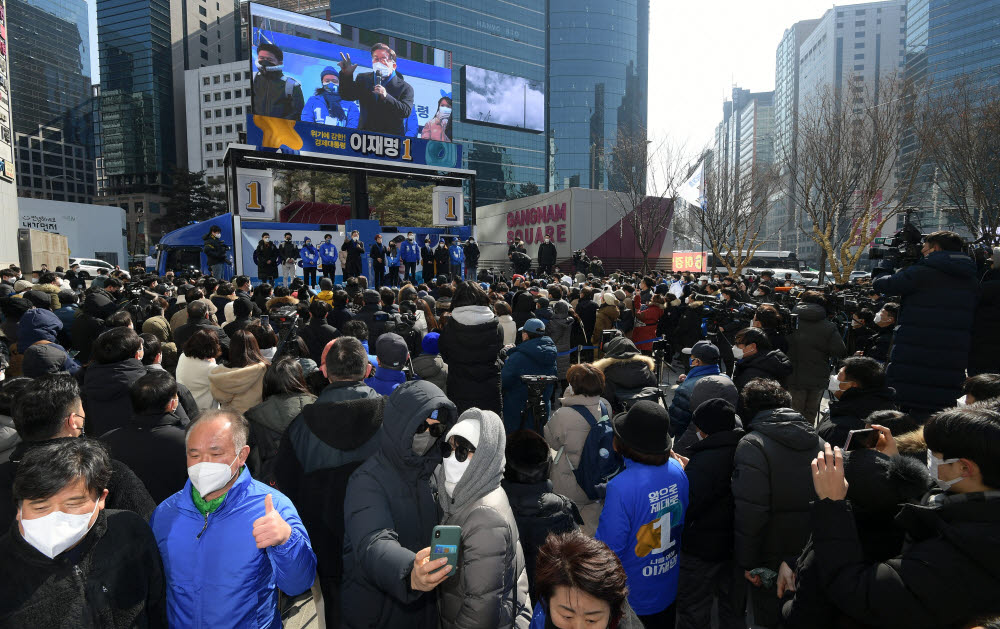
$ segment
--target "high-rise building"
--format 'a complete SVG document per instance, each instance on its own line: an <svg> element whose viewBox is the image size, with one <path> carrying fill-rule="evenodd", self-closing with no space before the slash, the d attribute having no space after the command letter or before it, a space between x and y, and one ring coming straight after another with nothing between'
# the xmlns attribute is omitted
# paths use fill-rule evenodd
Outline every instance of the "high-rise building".
<svg viewBox="0 0 1000 629"><path fill-rule="evenodd" d="M95 196L93 117L94 103L91 97L91 58L87 6L85 0L12 0L8 3L9 35L12 43L11 76L13 124L19 160L18 193L23 196L87 203Z"/></svg>
<svg viewBox="0 0 1000 629"><path fill-rule="evenodd" d="M230 143L237 143L241 132L245 132L246 115L250 110L250 69L246 60L190 70L185 73L186 116L190 123L187 127L187 145L186 168L192 172L205 171L206 179L224 177L223 159L226 148Z"/></svg>
<svg viewBox="0 0 1000 629"><path fill-rule="evenodd" d="M15 177L15 160L11 122L10 96L9 51L7 37L7 12L4 0L0 0L0 264L16 263L18 259L16 234L19 223L17 205Z"/></svg>
<svg viewBox="0 0 1000 629"><path fill-rule="evenodd" d="M174 138L177 154L176 163L185 164L188 154L187 142L189 121L193 125L198 122L188 120L186 114L185 72L203 67L235 62L243 58L242 49L239 0L169 0L170 13L171 61L173 88Z"/></svg>
<svg viewBox="0 0 1000 629"><path fill-rule="evenodd" d="M176 163L171 53L170 9L168 0L97 0L98 41L100 68L99 122L101 134L97 168L102 185L97 202L126 208L128 224L145 224L145 211L158 215L170 172ZM130 238L130 247L134 253L144 247L145 237Z"/></svg>
<svg viewBox="0 0 1000 629"><path fill-rule="evenodd" d="M1000 84L1000 3L977 0L908 0L906 14L906 77L934 95L952 87L957 79L967 81L971 90L997 89ZM924 233L942 229L966 232L966 228L953 215L943 211L946 200L944 196L933 189L933 165L929 165L926 186L913 195L920 200L920 209L915 214L914 221ZM904 139L904 160L908 151L907 140L912 141L912 136Z"/></svg>
<svg viewBox="0 0 1000 629"><path fill-rule="evenodd" d="M607 188L606 158L620 131L636 135L645 130L648 38L648 0L551 0L544 4L529 0L480 0L464 3L447 3L434 0L392 0L376 4L366 0L338 0L331 5L330 19L411 41L413 46L427 45L452 52L454 111L462 111L461 68L466 65L514 75L546 84L546 131L540 133L466 122L457 116L453 123L454 140L464 143L467 167L476 170L477 202L483 206L523 194L524 188L543 191L572 186ZM395 49L403 58L419 51Z"/></svg>

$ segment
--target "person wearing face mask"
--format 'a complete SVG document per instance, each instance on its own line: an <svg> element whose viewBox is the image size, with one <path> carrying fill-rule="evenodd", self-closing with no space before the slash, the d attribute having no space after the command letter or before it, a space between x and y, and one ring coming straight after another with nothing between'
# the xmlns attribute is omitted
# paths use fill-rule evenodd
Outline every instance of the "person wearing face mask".
<svg viewBox="0 0 1000 629"><path fill-rule="evenodd" d="M243 626L276 627L281 625L278 590L293 597L310 588L316 576L316 561L308 534L290 500L272 487L253 479L245 465L250 449L247 444L250 426L242 415L229 411L206 411L187 427L186 444L188 483L158 506L149 522L164 562L167 590L167 614L171 626Z"/></svg>
<svg viewBox="0 0 1000 629"><path fill-rule="evenodd" d="M283 51L276 45L262 41L257 48L256 71L253 76L253 113L264 116L293 120L301 120L304 108L304 99L301 85L293 78L283 73Z"/></svg>
<svg viewBox="0 0 1000 629"><path fill-rule="evenodd" d="M435 249L431 244L430 236L423 236L421 241L422 245L420 249L422 272L422 281L426 283L430 281L435 275Z"/></svg>
<svg viewBox="0 0 1000 629"><path fill-rule="evenodd" d="M733 603L734 587L743 587L741 582L734 583L733 549L734 545L734 501L731 484L736 448L745 433L733 405L720 397L704 401L694 412L691 419L698 441L690 446L689 460L684 468L689 484L689 500L685 516L680 559L680 571L677 600L677 629L699 629L710 627L713 603L718 603L719 629L734 629L744 626L742 610L735 609Z"/></svg>
<svg viewBox="0 0 1000 629"><path fill-rule="evenodd" d="M385 284L386 261L387 253L386 248L383 243L381 234L376 234L375 241L371 246L369 253L373 275L373 286L376 290Z"/></svg>
<svg viewBox="0 0 1000 629"><path fill-rule="evenodd" d="M414 90L398 70L396 53L387 44L379 42L371 46L372 64L372 72L363 72L356 75L357 64L352 63L349 53L340 52L339 73L340 94L343 99L359 102L360 106L358 129L400 136L405 134L405 124L413 109L414 97Z"/></svg>
<svg viewBox="0 0 1000 629"><path fill-rule="evenodd" d="M16 515L15 503L10 492L20 464L29 452L39 447L83 438L85 415L80 398L79 388L73 377L63 374L53 374L36 378L25 386L14 401L12 412L14 424L21 441L11 452L9 461L0 464L0 528L7 530ZM156 506L142 482L131 469L118 460L111 459L112 475L108 485L109 493L107 508L132 511L145 519L149 518Z"/></svg>
<svg viewBox="0 0 1000 629"><path fill-rule="evenodd" d="M447 629L480 627L484 619L491 619L490 626L500 629L517 627L527 629L531 613L524 556L519 540L517 524L501 483L504 474L506 441L503 423L495 412L471 408L462 413L441 444L443 459L431 479L443 515L440 524L461 526L460 561L456 575L442 582L439 592L439 608L442 627Z"/></svg>
<svg viewBox="0 0 1000 629"><path fill-rule="evenodd" d="M315 288L316 284L317 266L320 256L319 252L308 236L303 239L303 245L300 250L300 255L301 265L303 272L305 284L311 288Z"/></svg>
<svg viewBox="0 0 1000 629"><path fill-rule="evenodd" d="M360 240L359 232L355 230L350 233L350 239L344 242L342 246L342 253L346 255L346 261L343 265L343 274L346 283L347 279L360 276L362 273L362 257L365 251L364 245Z"/></svg>
<svg viewBox="0 0 1000 629"><path fill-rule="evenodd" d="M85 619L101 620L93 626L116 627L167 627L164 577L157 546L145 521L133 513L108 509L109 485L113 474L110 456L98 442L85 439L66 439L35 448L24 456L13 484L13 497L17 507L17 521L0 540L0 560L5 569L0 572L0 622L6 627L51 627L85 623Z"/></svg>
<svg viewBox="0 0 1000 629"><path fill-rule="evenodd" d="M408 232L406 238L400 245L400 258L402 262L404 272L403 283L409 282L415 285L417 284L416 271L416 264L420 261L421 257L420 247L416 244L414 233Z"/></svg>
<svg viewBox="0 0 1000 629"><path fill-rule="evenodd" d="M690 406L690 398L695 386L700 379L707 376L717 375L721 373L719 368L720 352L718 348L708 340L697 341L694 346L682 349L682 354L690 356L689 363L690 369L682 381L675 390L673 398L668 409L671 433L678 436L683 434L691 420L693 410Z"/></svg>
<svg viewBox="0 0 1000 629"><path fill-rule="evenodd" d="M285 289L289 287L291 280L297 276L296 265L299 258L299 248L294 244L291 233L286 232L283 237L283 241L278 248L278 252L282 261L281 270L282 277Z"/></svg>
<svg viewBox="0 0 1000 629"><path fill-rule="evenodd" d="M203 249L211 274L215 278L222 280L227 278L228 265L227 260L227 254L229 247L222 239L221 227L213 225L209 233L203 237L204 244Z"/></svg>
<svg viewBox="0 0 1000 629"><path fill-rule="evenodd" d="M429 560L433 527L438 524L438 510L429 480L443 458L439 442L456 420L456 407L434 384L424 381L411 381L400 386L387 398L379 440L379 450L362 464L349 478L344 506L343 584L342 593L344 626L433 629L438 626L437 596L429 594L445 580L452 578L446 559Z"/></svg>
<svg viewBox="0 0 1000 629"><path fill-rule="evenodd" d="M448 248L449 260L449 265L450 279L453 281L461 281L463 278L462 270L465 257L463 248L457 238L453 238Z"/></svg>
<svg viewBox="0 0 1000 629"><path fill-rule="evenodd" d="M258 279L262 282L274 282L278 276L278 267L281 256L276 245L272 242L269 234L264 232L254 252L253 257L258 269Z"/></svg>
<svg viewBox="0 0 1000 629"><path fill-rule="evenodd" d="M325 234L323 243L319 245L318 250L322 267L322 277L330 279L331 283L335 283L336 273L336 266L338 259L338 250L332 241L332 234Z"/></svg>
<svg viewBox="0 0 1000 629"><path fill-rule="evenodd" d="M332 66L327 66L320 73L321 86L316 89L314 95L309 98L302 112L301 120L319 124L357 129L358 125L360 112L356 103L342 98L339 92L339 70Z"/></svg>
<svg viewBox="0 0 1000 629"><path fill-rule="evenodd" d="M812 463L813 483L817 499L812 506L812 540L816 564L821 567L824 593L842 613L864 620L868 626L924 629L973 626L976 619L1000 614L1000 573L997 569L1000 552L995 523L1000 520L1000 466L1000 413L983 409L952 409L935 414L924 427L930 474L941 488L926 495L919 505L905 504L894 520L906 536L906 544L898 555L878 562L866 561L854 516L846 501L849 490L842 453L827 446Z"/></svg>
<svg viewBox="0 0 1000 629"><path fill-rule="evenodd" d="M790 360L781 350L773 349L764 331L758 328L751 327L740 331L734 337L733 355L736 362L732 379L737 388L741 392L750 381L757 378L767 378L782 382L791 374L793 368ZM743 410L740 404L736 409L742 417Z"/></svg>
<svg viewBox="0 0 1000 629"><path fill-rule="evenodd" d="M435 140L447 142L451 142L452 124L451 126L452 103L450 98L443 96L438 100L438 108L435 114L428 122L424 124L421 130L420 137L424 139Z"/></svg>
<svg viewBox="0 0 1000 629"><path fill-rule="evenodd" d="M899 313L899 304L890 302L885 304L873 317L874 333L868 336L862 343L860 349L861 355L876 359L884 364L888 362L889 354L892 345Z"/></svg>
<svg viewBox="0 0 1000 629"><path fill-rule="evenodd" d="M543 241L539 246L538 250L537 259L540 274L548 275L552 273L555 264L557 259L557 252L555 244L551 240L551 236L546 234Z"/></svg>
<svg viewBox="0 0 1000 629"><path fill-rule="evenodd" d="M863 429L869 427L867 418L876 411L897 410L894 400L895 390L886 386L884 368L878 361L864 357L852 357L844 360L839 371L830 377L828 386L830 397L828 417L819 423L817 432L828 443L844 447L850 431Z"/></svg>
<svg viewBox="0 0 1000 629"><path fill-rule="evenodd" d="M478 264L480 256L480 249L474 237L470 237L463 247L465 266L465 279L476 280L478 277Z"/></svg>

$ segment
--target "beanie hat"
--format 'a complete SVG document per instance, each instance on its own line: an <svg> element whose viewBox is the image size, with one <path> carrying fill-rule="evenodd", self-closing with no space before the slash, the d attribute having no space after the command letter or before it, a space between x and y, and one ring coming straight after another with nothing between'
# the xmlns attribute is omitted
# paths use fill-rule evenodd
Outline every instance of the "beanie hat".
<svg viewBox="0 0 1000 629"><path fill-rule="evenodd" d="M28 290L33 286L32 282L22 279L14 282L14 290L19 293Z"/></svg>
<svg viewBox="0 0 1000 629"><path fill-rule="evenodd" d="M549 446L543 437L533 430L518 430L508 436L505 452L506 462L504 476L507 481L526 484L543 482L547 480L549 475Z"/></svg>
<svg viewBox="0 0 1000 629"><path fill-rule="evenodd" d="M339 78L339 72L336 67L331 66L327 66L321 71L320 75L320 79L321 83L324 77L328 75L332 75Z"/></svg>
<svg viewBox="0 0 1000 629"><path fill-rule="evenodd" d="M617 305L617 300L612 293L604 293L602 298L604 304L609 305L613 305L611 306Z"/></svg>
<svg viewBox="0 0 1000 629"><path fill-rule="evenodd" d="M455 436L460 436L469 442L474 448L478 449L481 431L481 423L479 418L474 415L469 415L457 422L449 431L445 440Z"/></svg>
<svg viewBox="0 0 1000 629"><path fill-rule="evenodd" d="M615 435L631 449L644 454L663 454L669 452L672 446L672 438L669 431L669 416L666 410L660 404L646 400L642 400L630 407L628 411L619 414L612 419L612 425Z"/></svg>
<svg viewBox="0 0 1000 629"><path fill-rule="evenodd" d="M438 347L440 335L438 332L430 332L423 337L421 344L422 353L426 354L435 355L439 353Z"/></svg>
<svg viewBox="0 0 1000 629"><path fill-rule="evenodd" d="M704 402L692 414L691 423L703 432L709 435L725 431L733 430L736 426L736 414L735 407L724 399L716 398Z"/></svg>
<svg viewBox="0 0 1000 629"><path fill-rule="evenodd" d="M725 375L712 375L700 378L691 393L690 406L691 410L697 410L703 402L715 398L721 398L735 407L739 399L737 388L729 377Z"/></svg>
<svg viewBox="0 0 1000 629"><path fill-rule="evenodd" d="M252 314L253 304L247 297L239 297L233 304L233 314L238 318L247 318Z"/></svg>

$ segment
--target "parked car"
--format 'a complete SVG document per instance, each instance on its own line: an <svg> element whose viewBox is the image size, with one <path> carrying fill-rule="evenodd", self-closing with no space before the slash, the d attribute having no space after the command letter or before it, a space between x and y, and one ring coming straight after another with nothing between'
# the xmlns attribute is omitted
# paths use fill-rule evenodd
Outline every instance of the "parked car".
<svg viewBox="0 0 1000 629"><path fill-rule="evenodd" d="M850 283L856 283L860 280L864 279L868 279L870 276L870 272L856 270L851 272L849 279Z"/></svg>
<svg viewBox="0 0 1000 629"><path fill-rule="evenodd" d="M79 276L84 279L90 279L97 276L99 269L105 269L110 273L115 270L114 266L105 261L93 258L75 258L71 257L69 260L70 265L76 264L80 264ZM126 277L130 278L130 275L126 270L121 271Z"/></svg>

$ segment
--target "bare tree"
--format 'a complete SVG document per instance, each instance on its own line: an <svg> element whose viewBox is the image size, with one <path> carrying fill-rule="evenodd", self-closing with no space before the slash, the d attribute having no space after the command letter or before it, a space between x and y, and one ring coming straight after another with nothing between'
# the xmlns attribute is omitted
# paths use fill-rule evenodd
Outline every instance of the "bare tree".
<svg viewBox="0 0 1000 629"><path fill-rule="evenodd" d="M649 270L649 254L657 239L669 228L679 190L684 181L686 161L683 154L683 148L664 137L656 140L649 140L644 129L633 134L619 133L614 146L603 158L609 175L609 186L612 192L613 203L623 222L630 226L634 234L636 246L642 255L644 272Z"/></svg>
<svg viewBox="0 0 1000 629"><path fill-rule="evenodd" d="M917 130L921 132L917 140L926 147L927 171L933 170L933 182L946 202L943 210L951 213L962 222L974 237L991 246L1000 244L1000 116L1000 88L993 86L978 86L963 76L947 89L935 90L928 107L930 123Z"/></svg>
<svg viewBox="0 0 1000 629"><path fill-rule="evenodd" d="M750 262L765 240L761 235L772 198L779 187L780 179L777 166L769 164L757 164L742 174L725 165L718 165L706 169L705 185L706 207L703 211L694 210L694 214L715 259L722 262L731 276L738 276Z"/></svg>
<svg viewBox="0 0 1000 629"><path fill-rule="evenodd" d="M849 79L849 85L840 91L829 87L801 106L798 121L797 163L783 165L796 175L789 182L801 216L800 229L821 248L821 269L827 260L836 282L846 282L862 256L887 223L906 209L918 182L925 149L919 145L913 147L905 161L900 159L901 141L907 129L922 129L928 123L925 109L910 84L895 77L882 77L876 86Z"/></svg>

